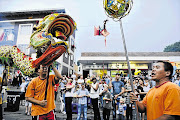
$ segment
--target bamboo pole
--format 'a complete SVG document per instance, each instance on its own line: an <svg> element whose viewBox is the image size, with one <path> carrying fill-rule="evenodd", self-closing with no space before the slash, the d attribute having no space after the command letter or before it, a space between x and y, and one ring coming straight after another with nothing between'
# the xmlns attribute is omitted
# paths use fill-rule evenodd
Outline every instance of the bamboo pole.
<svg viewBox="0 0 180 120"><path fill-rule="evenodd" d="M128 65L128 69L130 80L132 90L135 94L135 90L133 84L132 74L129 61L128 52L127 51L125 39L123 29L122 23L121 19L119 19L121 32L123 43L125 53L126 57L127 65ZM139 117L138 109L137 106L137 102L135 105L136 119L136 120L140 120Z"/></svg>

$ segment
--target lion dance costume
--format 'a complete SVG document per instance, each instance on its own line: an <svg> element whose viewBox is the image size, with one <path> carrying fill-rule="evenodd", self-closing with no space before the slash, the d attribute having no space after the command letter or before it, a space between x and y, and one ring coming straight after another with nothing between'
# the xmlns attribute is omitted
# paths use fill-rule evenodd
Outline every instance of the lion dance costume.
<svg viewBox="0 0 180 120"><path fill-rule="evenodd" d="M22 52L15 46L1 46L0 49L0 63L3 64L7 63L9 66L13 66L16 67L21 70L21 72L25 75L30 76L35 72L35 68L39 66L41 64L45 65L49 65L58 58L65 52L68 50L68 44L65 42L68 40L69 36L73 34L73 33L76 28L76 24L75 22L69 15L57 13L56 13L45 16L42 21L40 21L38 25L33 28L35 32L31 35L30 40L30 46L32 46L37 52L37 59L33 61L31 57L27 56ZM55 42L54 38L60 39L62 41L56 42Z"/></svg>

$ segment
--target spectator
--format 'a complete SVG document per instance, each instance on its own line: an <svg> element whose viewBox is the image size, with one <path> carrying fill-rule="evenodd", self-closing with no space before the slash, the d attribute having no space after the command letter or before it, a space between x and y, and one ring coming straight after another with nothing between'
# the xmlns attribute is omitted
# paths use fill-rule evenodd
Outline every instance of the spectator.
<svg viewBox="0 0 180 120"><path fill-rule="evenodd" d="M19 83L18 82L18 78L16 72L13 78L13 86L16 86L17 84L17 88Z"/></svg>
<svg viewBox="0 0 180 120"><path fill-rule="evenodd" d="M8 83L7 79L8 81L8 73L7 69L4 69L3 71L2 84L3 86L7 86L7 81Z"/></svg>
<svg viewBox="0 0 180 120"><path fill-rule="evenodd" d="M69 78L66 85L65 100L65 104L66 110L67 120L72 120L72 101L74 89L75 85L72 83L72 79L70 78Z"/></svg>
<svg viewBox="0 0 180 120"><path fill-rule="evenodd" d="M56 101L58 92L59 85L59 81L58 83L54 85L55 98L55 102Z"/></svg>
<svg viewBox="0 0 180 120"><path fill-rule="evenodd" d="M24 102L25 96L25 94L26 90L25 92L27 83L24 78L22 78L22 84L20 86L21 94L22 100L20 101L21 105L24 105L25 100Z"/></svg>
<svg viewBox="0 0 180 120"><path fill-rule="evenodd" d="M97 82L96 78L92 78L92 82L94 83L90 84L90 97L92 102L94 114L94 120L101 120L100 114L98 106L99 91L99 84Z"/></svg>
<svg viewBox="0 0 180 120"><path fill-rule="evenodd" d="M121 99L119 105L118 110L118 114L117 112L118 116L118 120L125 120L126 112L126 106L124 102L124 99Z"/></svg>
<svg viewBox="0 0 180 120"><path fill-rule="evenodd" d="M142 78L140 78L139 82L139 86L137 88L137 92L138 92L140 96L140 100L144 100L143 99L147 93L147 92L144 91L144 82ZM142 113L141 115L141 119L144 120L145 114L146 113Z"/></svg>
<svg viewBox="0 0 180 120"><path fill-rule="evenodd" d="M145 77L144 80L145 80L144 83L144 88L143 86L144 92L148 92L150 89L150 85L149 81L147 77Z"/></svg>
<svg viewBox="0 0 180 120"><path fill-rule="evenodd" d="M179 85L180 81L180 76L177 76L177 77L174 83L178 85Z"/></svg>
<svg viewBox="0 0 180 120"><path fill-rule="evenodd" d="M130 92L132 92L131 83L130 82L130 78L127 82L127 84L125 84L125 94L124 94L126 99L125 104L126 102L126 119L129 120L129 119L132 120L132 104L130 102L130 98L129 100L130 96ZM135 81L133 81L134 83L135 83ZM135 85L135 84L134 84L134 85Z"/></svg>
<svg viewBox="0 0 180 120"><path fill-rule="evenodd" d="M122 99L122 94L123 94L125 90L124 88L124 84L121 80L120 82L120 75L121 74L117 73L115 79L115 81L112 81L111 79L109 87L111 88L112 86L113 90L113 119L116 119L116 111L118 110L118 106L116 105L119 104L119 101L121 97ZM117 102L117 104L116 104L116 100Z"/></svg>
<svg viewBox="0 0 180 120"><path fill-rule="evenodd" d="M110 79L108 75L105 76L105 81L108 86L110 82Z"/></svg>
<svg viewBox="0 0 180 120"><path fill-rule="evenodd" d="M104 86L107 85L105 81L105 79L102 79L100 84L99 85L99 91L100 95L99 93L101 105L103 109L103 97L102 93L104 92Z"/></svg>
<svg viewBox="0 0 180 120"><path fill-rule="evenodd" d="M73 80L74 81L76 79L76 75L74 71L71 77Z"/></svg>
<svg viewBox="0 0 180 120"><path fill-rule="evenodd" d="M20 71L18 78L19 82L19 87L22 83L22 77L23 77L21 72Z"/></svg>
<svg viewBox="0 0 180 120"><path fill-rule="evenodd" d="M112 107L112 98L111 94L108 89L108 85L104 84L104 89L102 93L103 99L103 119L105 120L109 120L110 116L110 112Z"/></svg>
<svg viewBox="0 0 180 120"><path fill-rule="evenodd" d="M65 86L67 83L66 77L64 75L60 83L61 88L61 92L63 99L64 105L65 103ZM64 114L66 114L66 110L64 106L64 111L61 112Z"/></svg>
<svg viewBox="0 0 180 120"><path fill-rule="evenodd" d="M79 86L79 88L81 88L81 84L84 83L84 80L82 75L80 75L80 77L77 82Z"/></svg>
<svg viewBox="0 0 180 120"><path fill-rule="evenodd" d="M77 97L79 98L78 103L78 115L77 120L80 120L82 111L83 111L83 120L87 120L87 97L89 97L89 93L87 89L85 87L85 83L82 83L81 86L82 88L77 91Z"/></svg>

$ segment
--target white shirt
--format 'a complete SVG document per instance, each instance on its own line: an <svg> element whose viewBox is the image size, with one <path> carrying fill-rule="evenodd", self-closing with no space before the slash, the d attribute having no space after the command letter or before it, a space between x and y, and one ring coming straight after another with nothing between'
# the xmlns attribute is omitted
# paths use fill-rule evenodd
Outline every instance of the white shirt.
<svg viewBox="0 0 180 120"><path fill-rule="evenodd" d="M99 96L99 86L97 91L95 91L91 86L90 93L90 98L98 98ZM94 83L90 84L95 88L97 87L95 86L99 83L96 82L94 85Z"/></svg>
<svg viewBox="0 0 180 120"><path fill-rule="evenodd" d="M76 76L74 73L71 77L73 78L74 81L76 77Z"/></svg>
<svg viewBox="0 0 180 120"><path fill-rule="evenodd" d="M21 88L21 92L25 92L25 89L27 82L25 82L21 84L20 87Z"/></svg>
<svg viewBox="0 0 180 120"><path fill-rule="evenodd" d="M80 88L81 88L81 84L85 82L84 81L83 79L78 79L78 81L77 81Z"/></svg>
<svg viewBox="0 0 180 120"><path fill-rule="evenodd" d="M104 88L104 85L106 84L99 84L99 91L100 93L103 92Z"/></svg>
<svg viewBox="0 0 180 120"><path fill-rule="evenodd" d="M84 80L82 79L78 79L78 83L84 83Z"/></svg>
<svg viewBox="0 0 180 120"><path fill-rule="evenodd" d="M179 85L179 80L175 80L175 82L174 83L178 85Z"/></svg>
<svg viewBox="0 0 180 120"><path fill-rule="evenodd" d="M71 88L71 90L67 91L66 90L65 97L73 97L74 96L74 92L75 88L76 87Z"/></svg>

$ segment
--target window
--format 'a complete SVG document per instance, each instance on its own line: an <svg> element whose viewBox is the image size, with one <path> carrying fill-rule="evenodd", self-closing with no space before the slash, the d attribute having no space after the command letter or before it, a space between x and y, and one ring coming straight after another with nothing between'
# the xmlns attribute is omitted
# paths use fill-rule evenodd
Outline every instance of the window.
<svg viewBox="0 0 180 120"><path fill-rule="evenodd" d="M75 59L74 58L73 54L72 56L71 54L71 60Z"/></svg>
<svg viewBox="0 0 180 120"><path fill-rule="evenodd" d="M17 44L29 44L30 42L30 38L32 33L33 25L34 24L19 24L18 34L17 39Z"/></svg>
<svg viewBox="0 0 180 120"><path fill-rule="evenodd" d="M68 53L65 53L65 58L69 57L68 56Z"/></svg>
<svg viewBox="0 0 180 120"><path fill-rule="evenodd" d="M32 33L32 25L30 24L21 24L20 27L20 35L28 35Z"/></svg>

